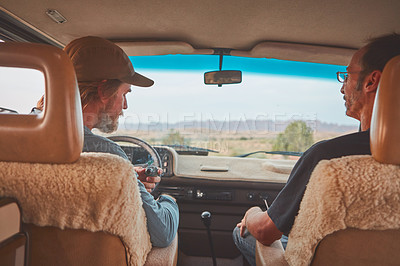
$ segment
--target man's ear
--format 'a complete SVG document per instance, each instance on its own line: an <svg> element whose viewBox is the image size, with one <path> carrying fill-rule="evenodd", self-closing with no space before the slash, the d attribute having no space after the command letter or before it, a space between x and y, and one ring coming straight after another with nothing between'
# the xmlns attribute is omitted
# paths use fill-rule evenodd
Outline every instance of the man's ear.
<svg viewBox="0 0 400 266"><path fill-rule="evenodd" d="M368 74L365 80L365 86L366 92L377 92L375 91L379 88L378 87L382 73L378 70L375 70Z"/></svg>
<svg viewBox="0 0 400 266"><path fill-rule="evenodd" d="M104 104L106 104L108 102L109 98L105 96L103 92L99 86L97 89L97 91L100 101Z"/></svg>

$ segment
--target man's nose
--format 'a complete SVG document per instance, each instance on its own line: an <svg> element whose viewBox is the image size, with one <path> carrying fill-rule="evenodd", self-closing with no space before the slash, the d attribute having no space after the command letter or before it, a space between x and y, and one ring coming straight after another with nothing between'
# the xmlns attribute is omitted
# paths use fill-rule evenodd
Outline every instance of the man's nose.
<svg viewBox="0 0 400 266"><path fill-rule="evenodd" d="M341 93L344 94L344 84L343 84L340 90Z"/></svg>

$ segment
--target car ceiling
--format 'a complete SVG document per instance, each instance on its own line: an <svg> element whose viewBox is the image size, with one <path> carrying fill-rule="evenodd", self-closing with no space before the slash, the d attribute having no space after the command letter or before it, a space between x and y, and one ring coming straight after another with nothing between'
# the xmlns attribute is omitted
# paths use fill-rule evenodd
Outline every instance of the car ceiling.
<svg viewBox="0 0 400 266"><path fill-rule="evenodd" d="M0 6L3 11L62 46L76 38L89 35L100 36L117 42L131 55L144 54L193 53L212 53L214 48L225 48L232 49L234 55L276 58L311 62L332 63L346 65L352 53L363 45L364 41L370 37L393 32L400 32L400 0L382 0L378 1L364 0L360 1L338 0L334 1L306 0L301 1L293 0L200 0L177 0L173 1L153 0L29 0L0 0ZM62 24L55 23L45 12L50 9L54 9L61 13L68 21Z"/></svg>

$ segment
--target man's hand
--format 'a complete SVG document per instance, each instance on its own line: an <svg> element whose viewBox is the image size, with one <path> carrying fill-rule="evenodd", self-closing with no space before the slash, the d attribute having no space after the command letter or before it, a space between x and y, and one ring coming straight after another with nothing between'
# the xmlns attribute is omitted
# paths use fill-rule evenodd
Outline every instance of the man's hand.
<svg viewBox="0 0 400 266"><path fill-rule="evenodd" d="M155 187L157 182L158 184L161 180L160 176L162 173L162 169L158 169L158 176L152 177L146 176L145 172L145 168L141 167L134 167L134 169L137 173L138 174L138 178L144 185L146 189L150 194Z"/></svg>
<svg viewBox="0 0 400 266"><path fill-rule="evenodd" d="M275 225L268 215L268 213L263 211L258 207L251 207L245 214L242 220L237 225L240 229L240 235L243 237L245 233L245 228L252 235L260 242L265 245L269 245L275 241L281 238L282 234L279 230Z"/></svg>
<svg viewBox="0 0 400 266"><path fill-rule="evenodd" d="M250 217L254 214L263 211L258 207L253 207L246 211L246 212L242 220L237 225L240 229L240 234L243 238L244 236L244 235L246 227L246 220L250 215Z"/></svg>

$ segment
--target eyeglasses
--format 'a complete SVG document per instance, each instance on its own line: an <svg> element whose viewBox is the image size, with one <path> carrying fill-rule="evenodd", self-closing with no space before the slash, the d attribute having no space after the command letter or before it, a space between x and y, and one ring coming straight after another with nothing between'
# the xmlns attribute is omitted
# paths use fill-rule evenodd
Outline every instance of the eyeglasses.
<svg viewBox="0 0 400 266"><path fill-rule="evenodd" d="M341 83L343 83L347 81L348 75L350 73L358 73L362 71L355 71L353 72L336 72L337 76L337 80Z"/></svg>
<svg viewBox="0 0 400 266"><path fill-rule="evenodd" d="M341 83L343 83L347 80L348 74L348 72L336 72L337 76L337 80Z"/></svg>

